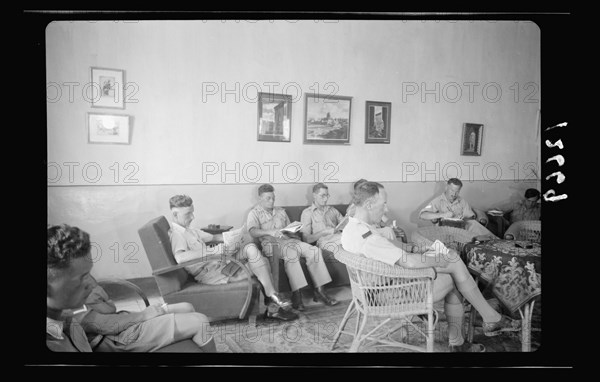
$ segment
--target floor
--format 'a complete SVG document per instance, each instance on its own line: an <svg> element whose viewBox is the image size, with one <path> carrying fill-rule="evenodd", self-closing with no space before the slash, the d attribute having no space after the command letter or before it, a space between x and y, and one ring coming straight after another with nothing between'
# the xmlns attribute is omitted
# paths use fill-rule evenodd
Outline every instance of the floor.
<svg viewBox="0 0 600 382"><path fill-rule="evenodd" d="M480 334L480 330L476 332L475 341L484 344L487 352L520 352L521 348L520 337L516 333L494 337L486 337ZM142 310L145 306L142 300L138 298L136 293L122 294L123 289L119 288L112 290L106 290L115 302L118 310L122 310L137 311ZM129 280L141 288L146 294L150 304L162 304L163 300L159 293L158 288L153 278L139 278ZM328 288L329 295L339 301L350 301L353 297L349 286ZM303 302L307 309L305 313L310 311L321 304L313 301L309 291L303 294ZM534 351L540 346L541 338L541 331L534 331L532 334L532 351ZM443 313L443 301L433 305L436 310ZM440 320L446 320L441 313ZM497 303L497 301L491 301L490 304ZM218 325L221 323L214 323L210 325ZM265 308L261 306L261 312Z"/></svg>

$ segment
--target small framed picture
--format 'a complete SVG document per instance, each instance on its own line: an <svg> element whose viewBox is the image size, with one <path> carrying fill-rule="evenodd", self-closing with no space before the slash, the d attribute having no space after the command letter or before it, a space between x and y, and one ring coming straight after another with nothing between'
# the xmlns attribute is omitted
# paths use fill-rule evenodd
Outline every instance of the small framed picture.
<svg viewBox="0 0 600 382"><path fill-rule="evenodd" d="M97 113L88 113L88 143L121 144L130 144L131 129L130 126L130 116L126 115L101 114Z"/></svg>
<svg viewBox="0 0 600 382"><path fill-rule="evenodd" d="M391 121L391 103L385 102L366 101L366 110L365 114L366 118L365 129L365 143L390 143Z"/></svg>
<svg viewBox="0 0 600 382"><path fill-rule="evenodd" d="M267 93L262 93L258 92L258 132L257 141L290 142L291 138L291 124L292 96L290 95Z"/></svg>
<svg viewBox="0 0 600 382"><path fill-rule="evenodd" d="M484 125L480 124L470 123L464 123L463 126L462 132L461 155L470 156L480 156L481 154L482 143L483 133L483 129Z"/></svg>
<svg viewBox="0 0 600 382"><path fill-rule="evenodd" d="M125 85L124 87L125 75L123 70L92 67L91 72L92 91L91 98L91 106L95 108L108 108L125 109L124 94Z"/></svg>
<svg viewBox="0 0 600 382"><path fill-rule="evenodd" d="M349 144L350 136L351 108L352 97L314 94L306 94L305 99L305 111L304 144Z"/></svg>

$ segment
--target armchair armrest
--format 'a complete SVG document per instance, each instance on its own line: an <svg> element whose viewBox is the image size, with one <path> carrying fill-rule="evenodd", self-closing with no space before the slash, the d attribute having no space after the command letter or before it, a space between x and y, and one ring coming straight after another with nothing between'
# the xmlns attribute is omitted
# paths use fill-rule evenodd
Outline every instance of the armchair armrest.
<svg viewBox="0 0 600 382"><path fill-rule="evenodd" d="M133 283L129 281L123 279L111 278L104 278L96 281L100 286L104 288L109 285L117 285L125 287L133 290L142 298L147 308L150 305L147 297L143 290Z"/></svg>

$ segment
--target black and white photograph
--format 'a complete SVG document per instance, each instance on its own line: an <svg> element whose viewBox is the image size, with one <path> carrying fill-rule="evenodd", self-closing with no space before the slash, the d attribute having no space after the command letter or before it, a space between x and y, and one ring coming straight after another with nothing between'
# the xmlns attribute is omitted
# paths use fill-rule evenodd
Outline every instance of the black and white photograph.
<svg viewBox="0 0 600 382"><path fill-rule="evenodd" d="M570 203L567 148L574 143L563 135L571 128L567 107L553 107L555 79L569 77L563 66L549 62L555 27L569 15L485 14L390 14L336 13L289 15L276 11L240 19L240 13L160 13L136 18L134 13L33 14L45 21L39 40L44 50L36 50L36 92L45 81L45 110L39 110L46 133L40 149L47 173L47 253L47 286L46 344L39 358L50 357L48 364L71 364L68 352L93 352L85 364L102 364L102 353L120 353L106 362L126 364L131 353L165 353L165 358L137 358L138 364L237 365L246 361L253 365L290 364L292 358L307 366L324 365L439 366L473 366L546 367L553 354L569 353L569 328L557 323L560 297L542 288L542 280L570 289L556 263L566 258L559 248L555 211ZM541 208L546 234L541 237ZM455 358L451 353L479 353Z"/></svg>

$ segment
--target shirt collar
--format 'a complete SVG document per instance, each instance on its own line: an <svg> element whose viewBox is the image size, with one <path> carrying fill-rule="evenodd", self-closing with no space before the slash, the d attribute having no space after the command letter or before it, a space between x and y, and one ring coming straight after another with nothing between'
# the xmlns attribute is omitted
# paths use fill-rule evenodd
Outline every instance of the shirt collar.
<svg viewBox="0 0 600 382"><path fill-rule="evenodd" d="M183 233L187 230L186 228L182 226L177 223L172 221L171 223L172 227L176 232Z"/></svg>

